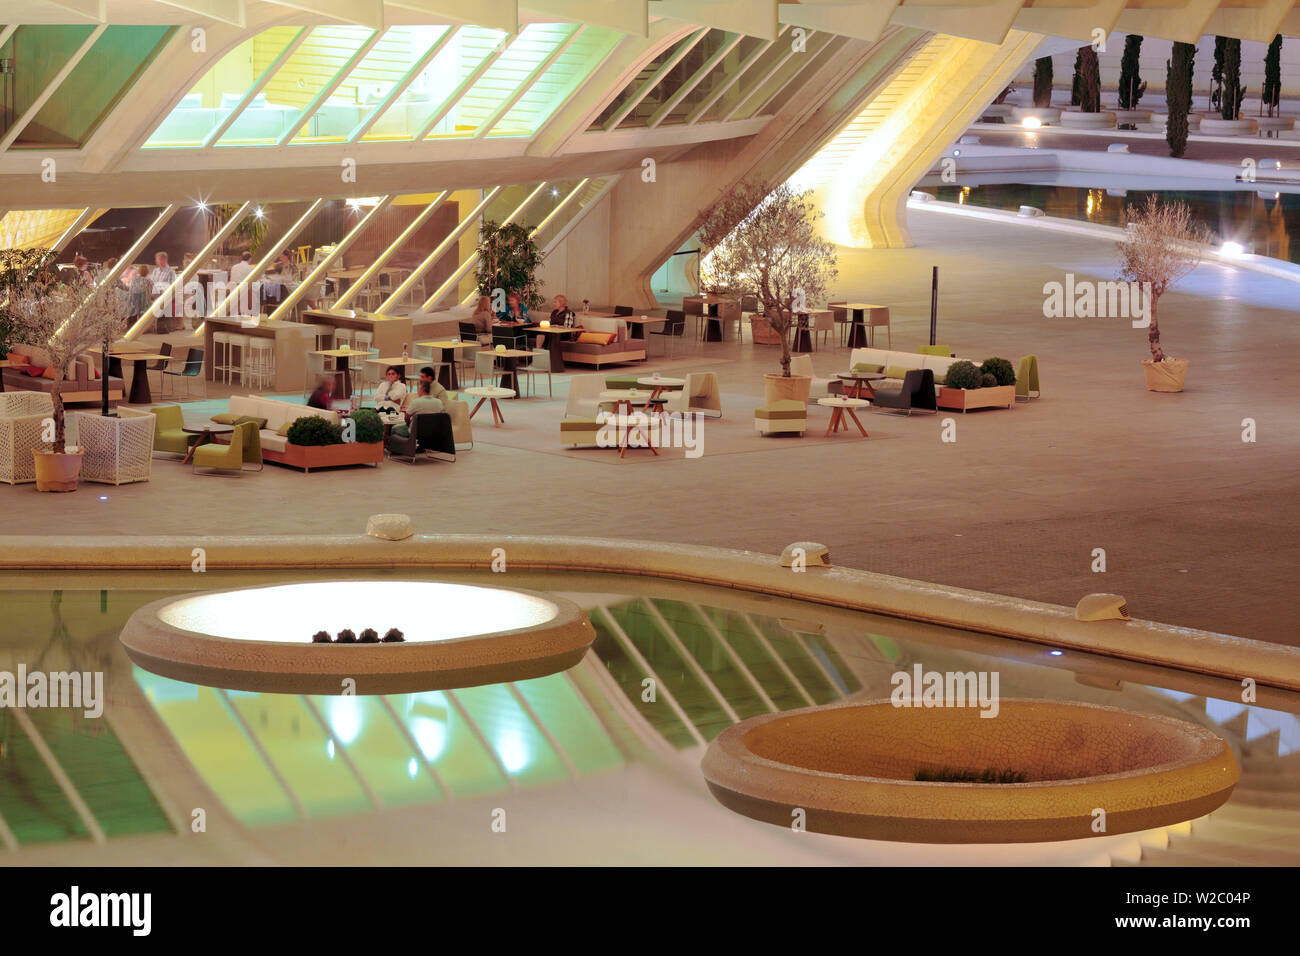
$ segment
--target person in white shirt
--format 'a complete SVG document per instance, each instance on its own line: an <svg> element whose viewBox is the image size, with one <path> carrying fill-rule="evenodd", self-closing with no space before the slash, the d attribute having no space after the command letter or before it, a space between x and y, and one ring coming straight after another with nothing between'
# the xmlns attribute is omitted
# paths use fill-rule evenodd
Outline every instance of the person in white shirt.
<svg viewBox="0 0 1300 956"><path fill-rule="evenodd" d="M231 267L229 275L229 288L232 290L238 287L241 282L253 272L251 261L252 256L251 252L245 251L242 255L240 261ZM251 289L245 288L239 292L236 314L241 315L253 315L256 311L252 308L253 302L253 295Z"/></svg>
<svg viewBox="0 0 1300 956"><path fill-rule="evenodd" d="M155 298L167 290L177 277L176 271L169 265L168 254L164 252L156 252L155 257L155 267L150 272L149 277L151 281L153 294ZM163 317L172 318L174 313L172 300L176 297L173 295L164 301L163 305L158 314Z"/></svg>
<svg viewBox="0 0 1300 956"><path fill-rule="evenodd" d="M374 399L376 407L390 406L395 409L401 407L407 396L407 386L402 382L399 370L393 366L389 366L385 372L385 379L376 390Z"/></svg>

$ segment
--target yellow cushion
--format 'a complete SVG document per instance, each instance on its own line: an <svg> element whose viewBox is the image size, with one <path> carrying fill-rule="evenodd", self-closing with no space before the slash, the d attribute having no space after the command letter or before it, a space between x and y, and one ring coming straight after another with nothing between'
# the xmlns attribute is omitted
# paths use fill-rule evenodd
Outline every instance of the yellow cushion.
<svg viewBox="0 0 1300 956"><path fill-rule="evenodd" d="M211 420L216 423L234 425L243 417L235 413L222 413L211 417Z"/></svg>
<svg viewBox="0 0 1300 956"><path fill-rule="evenodd" d="M883 372L885 367L882 365L866 363L857 363L852 367L852 371L857 372L878 373Z"/></svg>
<svg viewBox="0 0 1300 956"><path fill-rule="evenodd" d="M904 379L907 373L910 369L900 366L894 366L890 365L885 372L887 378L892 379Z"/></svg>
<svg viewBox="0 0 1300 956"><path fill-rule="evenodd" d="M584 344L607 345L613 342L617 338L616 333L610 332L585 332L578 334L577 343Z"/></svg>
<svg viewBox="0 0 1300 956"><path fill-rule="evenodd" d="M294 422L295 421L286 421L276 430L276 434L282 437L287 437L288 433Z"/></svg>

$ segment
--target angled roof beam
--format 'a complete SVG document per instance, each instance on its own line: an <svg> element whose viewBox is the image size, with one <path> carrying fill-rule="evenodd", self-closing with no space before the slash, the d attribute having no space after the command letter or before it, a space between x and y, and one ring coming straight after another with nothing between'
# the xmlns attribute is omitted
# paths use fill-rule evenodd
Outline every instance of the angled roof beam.
<svg viewBox="0 0 1300 956"><path fill-rule="evenodd" d="M346 250L373 222L378 215L387 209L394 197L389 194L381 198L342 239L336 242L332 250L323 259L280 304L268 318L272 321L287 317L300 299L316 284L324 279L329 269L343 254Z"/></svg>
<svg viewBox="0 0 1300 956"><path fill-rule="evenodd" d="M741 719L725 695L720 690L709 676L697 658L686 646L674 629L663 616L652 599L644 598L640 602L648 608L659 629L698 681L706 687L722 710L733 723L738 723Z"/></svg>
<svg viewBox="0 0 1300 956"><path fill-rule="evenodd" d="M501 121L537 81L554 63L585 29L585 25L577 24L569 32L562 42L528 74L507 99L499 105L496 109L475 132L474 138L482 138L498 125Z"/></svg>
<svg viewBox="0 0 1300 956"><path fill-rule="evenodd" d="M566 238L615 186L623 176L615 174L607 179L597 191L542 249L543 255L547 254ZM570 200L576 198L581 188L591 180L587 179L578 185L570 195L534 230L533 235L537 235L562 208L569 204Z"/></svg>
<svg viewBox="0 0 1300 956"><path fill-rule="evenodd" d="M1194 44L1204 35L1207 25L1219 5L1220 0L1187 0L1179 5L1157 8L1128 8L1123 11L1117 21L1116 29L1129 33Z"/></svg>
<svg viewBox="0 0 1300 956"><path fill-rule="evenodd" d="M721 118L721 122L726 122L774 77L779 70L795 55L806 55L806 42L820 35L815 31L809 31L805 39L805 45L802 52L797 52L794 43L790 44L790 48L771 66L767 72L750 87L749 91L741 96ZM824 42L817 52L824 48Z"/></svg>
<svg viewBox="0 0 1300 956"><path fill-rule="evenodd" d="M779 709L772 700L761 683L745 664L743 660L726 639L720 630L699 605L690 605L718 645L722 647L734 666L741 672L769 712L775 712Z"/></svg>
<svg viewBox="0 0 1300 956"><path fill-rule="evenodd" d="M444 101L437 111L433 114L413 140L420 141L428 137L436 125L446 117L465 94L506 51L517 37L509 35L504 37L494 50L468 75Z"/></svg>
<svg viewBox="0 0 1300 956"><path fill-rule="evenodd" d="M390 258L405 244L443 203L450 194L449 190L442 190L413 220L374 261L335 301L334 308L339 309L344 308L379 272Z"/></svg>
<svg viewBox="0 0 1300 956"><path fill-rule="evenodd" d="M1295 0L1265 0L1257 6L1245 7L1219 7L1211 17L1205 29L1208 33L1268 43L1281 31Z"/></svg>
<svg viewBox="0 0 1300 956"><path fill-rule="evenodd" d="M98 844L106 844L106 835L65 770L61 765L24 709L16 707L11 709L15 721L27 736L40 758L86 828L94 842Z"/></svg>
<svg viewBox="0 0 1300 956"><path fill-rule="evenodd" d="M462 234L478 222L478 218L503 187L495 186L485 195L480 202L438 245L402 283L374 310L376 314L387 314L416 283L459 239Z"/></svg>
<svg viewBox="0 0 1300 956"><path fill-rule="evenodd" d="M774 40L778 34L778 0L650 0L649 11L652 15L754 36L768 40Z"/></svg>
<svg viewBox="0 0 1300 956"><path fill-rule="evenodd" d="M52 5L61 8L86 19L99 23L107 23L106 0L47 0Z"/></svg>
<svg viewBox="0 0 1300 956"><path fill-rule="evenodd" d="M1003 42L1025 0L984 0L968 5L958 2L946 2L938 4L910 3L898 6L891 15L891 23L958 37L999 44ZM1216 5L1220 0L1208 0Z"/></svg>
<svg viewBox="0 0 1300 956"><path fill-rule="evenodd" d="M782 22L833 34L874 42L879 40L892 14L902 0L869 0L869 2L818 2L780 3L778 16ZM1115 0L1122 6L1125 0Z"/></svg>
<svg viewBox="0 0 1300 956"><path fill-rule="evenodd" d="M700 68L668 98L650 118L647 123L647 128L656 128L685 97L689 95L696 87L739 43L744 36L736 32L729 41L722 46L702 64Z"/></svg>
<svg viewBox="0 0 1300 956"><path fill-rule="evenodd" d="M421 307L422 312L432 310L437 302L450 291L479 259L479 254L477 249L467 257L444 283L429 298ZM510 214L503 219L500 225L504 226L509 224L526 209L549 183L543 180Z"/></svg>
<svg viewBox="0 0 1300 956"><path fill-rule="evenodd" d="M8 150L25 128L39 113L44 106L107 29L106 25L102 23L91 30L88 36L38 95L19 119L13 124L0 142L0 152Z"/></svg>
<svg viewBox="0 0 1300 956"><path fill-rule="evenodd" d="M629 35L647 37L649 27L648 0L519 0L520 7L564 21L606 28Z"/></svg>
<svg viewBox="0 0 1300 956"><path fill-rule="evenodd" d="M1107 35L1115 29L1118 19L1128 0L1096 0L1090 4L1079 0L1054 0L1040 5L1037 1L1034 7L1024 7L1014 17L1014 27L1019 30L1076 40L1082 43L1092 43L1095 30L1100 29ZM1283 0L1289 4L1293 0Z"/></svg>
<svg viewBox="0 0 1300 956"><path fill-rule="evenodd" d="M294 38L267 68L241 100L230 112L225 119L212 130L202 143L203 148L210 148L214 146L258 95L272 78L304 43L312 31L314 27L302 27Z"/></svg>
<svg viewBox="0 0 1300 956"><path fill-rule="evenodd" d="M724 95L738 82L741 78L770 48L776 40L766 42L756 48L739 65L735 73L730 76L693 109L686 119L687 125L693 125ZM783 25L777 39L784 35L789 28L789 25Z"/></svg>
<svg viewBox="0 0 1300 956"><path fill-rule="evenodd" d="M571 779L577 780L580 776L575 764L561 745L544 723L513 681L505 685L511 695L533 723L539 732L560 758L568 771Z"/></svg>
<svg viewBox="0 0 1300 956"><path fill-rule="evenodd" d="M60 252L91 222L96 218L97 210L93 207L88 207L82 211L64 231L51 247L51 251L56 253Z"/></svg>
<svg viewBox="0 0 1300 956"><path fill-rule="evenodd" d="M218 231L182 271L173 282L169 284L123 336L125 340L132 340L145 331L149 325L151 319L155 317L178 288L183 290L193 276L220 248L223 242L252 210L253 201L246 201L233 215L229 216Z"/></svg>
<svg viewBox="0 0 1300 956"><path fill-rule="evenodd" d="M147 245L169 221L180 208L179 204L173 203L162 209L151 225L139 235L134 243L119 257L120 262L133 263ZM105 271L95 283L95 289L101 288L118 278L111 272Z"/></svg>
<svg viewBox="0 0 1300 956"><path fill-rule="evenodd" d="M761 115L768 104L777 98L789 85L797 80L808 68L827 54L827 50L835 43L837 37L830 34L820 34L820 44L815 51L806 52L803 62L781 83L773 90L765 96L754 112L756 116ZM764 84L760 84L753 92L757 95L763 88Z"/></svg>
<svg viewBox="0 0 1300 956"><path fill-rule="evenodd" d="M247 24L245 0L155 0L161 4L206 18L244 28Z"/></svg>
<svg viewBox="0 0 1300 956"><path fill-rule="evenodd" d="M633 96L614 114L606 122L603 128L606 132L614 130L622 120L627 117L661 81L666 74L700 42L708 32L708 27L697 30L686 42L680 44L678 48L644 83L638 93Z"/></svg>
<svg viewBox="0 0 1300 956"><path fill-rule="evenodd" d="M768 639L754 622L748 613L742 612L742 616L756 640L763 648L786 679L797 691L811 707L817 703L803 685L789 668L784 660L771 645Z"/></svg>
<svg viewBox="0 0 1300 956"><path fill-rule="evenodd" d="M445 799L450 800L454 799L454 795L434 766L429 760L410 729L400 717L387 696L380 695L378 699L390 718L413 751L415 758L424 768L441 792Z"/></svg>
<svg viewBox="0 0 1300 956"><path fill-rule="evenodd" d="M464 720L467 727L475 738L483 747L494 764L502 774L511 790L518 790L520 785L506 767L499 754L452 690L444 690L444 695L458 714Z"/></svg>
<svg viewBox="0 0 1300 956"><path fill-rule="evenodd" d="M369 782L361 772L352 758L345 744L308 695L298 695L300 700L327 736L334 747L334 752L340 755L374 809L378 811L384 810L382 802Z"/></svg>
<svg viewBox="0 0 1300 956"><path fill-rule="evenodd" d="M18 29L18 24L9 24L0 29L0 47L4 46Z"/></svg>
<svg viewBox="0 0 1300 956"><path fill-rule="evenodd" d="M247 740L257 753L271 775L284 792L294 809L299 820L307 820L309 815L303 803L269 753L260 739L239 710L235 707L227 691L223 689L216 689L216 693L224 705L228 713L243 732Z"/></svg>
<svg viewBox="0 0 1300 956"><path fill-rule="evenodd" d="M0 818L0 841L8 850L15 850L19 849L19 844L13 832L1 816Z"/></svg>
<svg viewBox="0 0 1300 956"><path fill-rule="evenodd" d="M315 217L324 207L326 200L318 199L312 203L295 224L288 229L280 239L269 248L263 257L241 281L229 290L228 294L216 306L208 305L208 316L225 316L232 301L237 301L243 290L259 279L269 266L276 262L280 254Z"/></svg>
<svg viewBox="0 0 1300 956"><path fill-rule="evenodd" d="M319 15L345 23L369 27L379 31L384 27L383 0L266 0L271 4Z"/></svg>
<svg viewBox="0 0 1300 956"><path fill-rule="evenodd" d="M299 116L281 136L276 145L283 146L295 137L317 111L332 95L357 66L378 43L387 30L374 30L370 36L341 67L332 78L305 107Z"/></svg>
<svg viewBox="0 0 1300 956"><path fill-rule="evenodd" d="M353 130L347 141L350 145L363 137L380 118L406 91L415 80L454 37L458 33L460 26L448 28L435 44L428 49L393 88L377 107Z"/></svg>
<svg viewBox="0 0 1300 956"><path fill-rule="evenodd" d="M471 4L456 0L387 0L392 6L425 14L438 18L432 22L470 23L479 26L497 29L510 33L516 32L519 26L517 0L476 0Z"/></svg>

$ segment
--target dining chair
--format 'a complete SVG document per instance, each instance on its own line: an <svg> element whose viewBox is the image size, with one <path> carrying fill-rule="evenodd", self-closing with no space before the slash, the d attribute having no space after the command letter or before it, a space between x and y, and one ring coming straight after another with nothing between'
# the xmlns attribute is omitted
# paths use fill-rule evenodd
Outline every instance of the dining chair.
<svg viewBox="0 0 1300 956"><path fill-rule="evenodd" d="M204 348L190 348L187 353L184 366L179 370L163 369L161 374L166 375L178 376L178 378L193 379L200 376L203 370ZM187 382L187 395L190 388Z"/></svg>
<svg viewBox="0 0 1300 956"><path fill-rule="evenodd" d="M671 356L674 340L683 336L685 331L685 312L681 310L668 310L666 314L666 320L661 330L650 331L649 335L663 336L665 345L665 356Z"/></svg>
<svg viewBox="0 0 1300 956"><path fill-rule="evenodd" d="M553 398L553 390L551 358L551 353L546 349L533 349L532 358L528 365L520 366L517 371L528 378L530 383L530 394L535 394L535 386L533 382L535 376L542 373L546 374L548 381L548 394Z"/></svg>

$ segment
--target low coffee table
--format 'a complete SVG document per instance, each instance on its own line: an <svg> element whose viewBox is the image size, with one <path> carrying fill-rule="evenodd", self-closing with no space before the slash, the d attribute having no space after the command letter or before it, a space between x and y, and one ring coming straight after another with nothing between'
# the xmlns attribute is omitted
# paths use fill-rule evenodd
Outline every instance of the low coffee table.
<svg viewBox="0 0 1300 956"><path fill-rule="evenodd" d="M831 419L825 435L829 437L832 433L841 429L848 431L848 424L843 420L846 413L857 426L863 437L869 437L867 432L857 417L855 409L867 407L870 403L863 399L840 397L826 397L818 400L818 404L832 409Z"/></svg>
<svg viewBox="0 0 1300 956"><path fill-rule="evenodd" d="M870 382L886 379L886 375L882 372L849 372L847 373L836 373L836 378L841 381L846 397L858 399L874 397L874 391L871 387Z"/></svg>
<svg viewBox="0 0 1300 956"><path fill-rule="evenodd" d="M664 390L679 390L685 386L686 380L681 378L658 376L646 376L637 379L637 384L650 387L652 391L650 401L660 398Z"/></svg>
<svg viewBox="0 0 1300 956"><path fill-rule="evenodd" d="M502 399L514 398L517 392L513 389L493 386L479 386L462 390L463 394L479 398L478 402L468 416L472 419L477 411L485 402L489 402L494 420L494 427L499 427L499 423L505 423L497 400Z"/></svg>
<svg viewBox="0 0 1300 956"><path fill-rule="evenodd" d="M190 447L181 464L188 464L193 457L195 449L200 445L214 441L216 435L233 434L235 425L208 421L195 424L182 424L182 431L200 436Z"/></svg>

